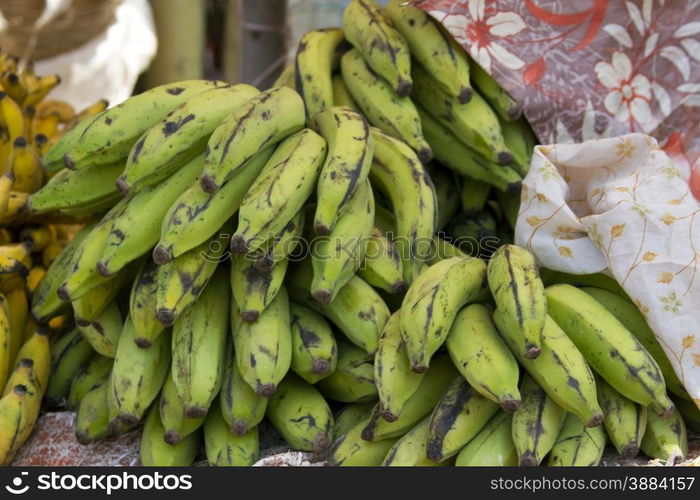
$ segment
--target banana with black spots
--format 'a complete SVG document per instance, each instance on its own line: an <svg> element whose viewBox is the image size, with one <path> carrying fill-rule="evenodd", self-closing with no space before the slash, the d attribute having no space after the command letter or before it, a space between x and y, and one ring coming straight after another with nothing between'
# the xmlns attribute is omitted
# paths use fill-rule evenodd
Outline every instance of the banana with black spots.
<svg viewBox="0 0 700 500"><path fill-rule="evenodd" d="M392 438L375 441L367 441L363 439L361 435L364 428L367 424L367 417L356 423L345 432L340 432L338 419L336 422L336 435L340 437L334 444L330 454L329 463L334 466L348 467L352 466L367 467L373 467L380 466L389 451L399 439L397 438Z"/></svg>
<svg viewBox="0 0 700 500"><path fill-rule="evenodd" d="M547 466L597 466L601 459L606 443L606 435L603 427L589 427L574 414L568 413L560 432L549 454Z"/></svg>
<svg viewBox="0 0 700 500"><path fill-rule="evenodd" d="M233 466L237 467L253 465L259 459L259 439L257 427L250 429L243 437L231 433L216 403L214 410L208 413L204 422L203 430L205 453L210 466Z"/></svg>
<svg viewBox="0 0 700 500"><path fill-rule="evenodd" d="M193 418L187 415L187 407L180 397L177 390L173 376L171 366L171 373L167 376L160 393L157 405L159 409L160 419L165 431L163 437L166 443L172 445L176 445L203 425L205 419L204 414Z"/></svg>
<svg viewBox="0 0 700 500"><path fill-rule="evenodd" d="M513 414L502 411L496 413L489 421L460 451L456 458L455 466L517 466L519 462L511 431Z"/></svg>
<svg viewBox="0 0 700 500"><path fill-rule="evenodd" d="M624 458L632 458L638 455L642 439L645 433L647 421L647 408L637 404L623 396L609 385L603 378L597 378L597 394L604 416L604 424L608 437L620 456Z"/></svg>
<svg viewBox="0 0 700 500"><path fill-rule="evenodd" d="M0 465L6 466L10 464L22 443L23 445L22 436L24 427L23 423L27 421L29 417L30 409L27 396L28 388L24 385L19 384L13 387L11 391L0 399Z"/></svg>
<svg viewBox="0 0 700 500"><path fill-rule="evenodd" d="M291 257L299 258L298 249L302 241L301 237L304 229L307 209L301 208L297 213L282 229L265 244L264 248L258 249L254 254L255 258L254 262L254 266L261 271L270 271L274 266Z"/></svg>
<svg viewBox="0 0 700 500"><path fill-rule="evenodd" d="M499 116L504 121L513 122L520 118L522 111L517 101L512 97L508 93L502 86L475 61L471 60L470 71L471 81L491 107Z"/></svg>
<svg viewBox="0 0 700 500"><path fill-rule="evenodd" d="M77 408L84 395L108 379L112 369L113 363L113 359L96 353L80 370L72 380L67 400L67 406L70 408Z"/></svg>
<svg viewBox="0 0 700 500"><path fill-rule="evenodd" d="M349 432L359 424L366 421L370 415L377 401L367 401L369 402L351 403L346 405L334 414L334 431L336 438L340 438ZM357 436L359 439L359 432Z"/></svg>
<svg viewBox="0 0 700 500"><path fill-rule="evenodd" d="M108 394L110 387L109 378L105 378L87 392L81 397L76 410L75 421L74 426L76 439L80 444L85 445L110 436L111 432L109 425L109 407Z"/></svg>
<svg viewBox="0 0 700 500"><path fill-rule="evenodd" d="M60 137L45 153L42 160L44 167L48 173L54 173L60 171L65 168L64 156L73 150L78 143L83 133L101 114L90 117L78 122L67 132Z"/></svg>
<svg viewBox="0 0 700 500"><path fill-rule="evenodd" d="M138 346L147 349L166 327L156 318L157 309L156 304L158 284L158 275L160 268L150 259L146 259L138 272L131 288L129 303L129 314L136 331L136 342Z"/></svg>
<svg viewBox="0 0 700 500"><path fill-rule="evenodd" d="M680 414L676 411L669 417L663 418L657 415L653 412L648 412L647 425L645 433L641 443L641 451L651 458L665 461L667 465L675 465L685 459L688 454L688 442L686 425Z"/></svg>
<svg viewBox="0 0 700 500"><path fill-rule="evenodd" d="M51 376L45 394L45 398L50 406L57 406L68 396L73 379L78 375L84 365L94 356L95 352L77 328L73 328L53 341L51 347Z"/></svg>
<svg viewBox="0 0 700 500"><path fill-rule="evenodd" d="M264 418L268 402L268 398L257 394L243 378L237 366L235 358L231 352L228 359L223 381L220 392L219 398L222 415L227 424L231 433L241 437L250 433Z"/></svg>
<svg viewBox="0 0 700 500"><path fill-rule="evenodd" d="M145 466L191 466L200 450L201 433L197 431L192 433L175 445L168 444L163 438L165 431L160 418L158 405L153 405L148 412L142 434L140 445L140 455L141 463Z"/></svg>
<svg viewBox="0 0 700 500"><path fill-rule="evenodd" d="M77 325L83 336L90 344L96 352L104 356L111 358L115 357L117 348L123 327L123 323L122 313L117 301L112 301L98 316L86 325Z"/></svg>
<svg viewBox="0 0 700 500"><path fill-rule="evenodd" d="M128 287L135 275L138 268L139 262L134 262L118 272L114 275L104 280L98 280L99 284L81 295L81 297L73 301L72 304L75 321L78 326L86 326L97 319L100 315L122 290Z"/></svg>
<svg viewBox="0 0 700 500"><path fill-rule="evenodd" d="M342 341L337 341L337 368L328 376L319 381L316 385L319 390L326 398L346 403L363 402L377 399L377 389L374 378L374 370L371 356L361 349L349 343Z"/></svg>
<svg viewBox="0 0 700 500"><path fill-rule="evenodd" d="M382 464L384 466L426 467L431 466L449 465L448 463L442 464L430 459L427 455L428 442L430 434L430 419L425 419L400 438L398 440L389 451Z"/></svg>
<svg viewBox="0 0 700 500"><path fill-rule="evenodd" d="M402 293L407 288L403 279L403 263L395 245L382 231L375 226L368 238L363 262L357 272L360 277L373 286L392 294Z"/></svg>
<svg viewBox="0 0 700 500"><path fill-rule="evenodd" d="M292 353L291 370L307 382L313 384L328 376L336 370L338 358L337 342L330 326L320 314L302 305L291 303L290 308L292 343Z"/></svg>
<svg viewBox="0 0 700 500"><path fill-rule="evenodd" d="M531 160L537 140L531 128L524 117L521 117L514 121L500 120L501 129L506 146L513 156L514 160L512 168L525 178L529 170Z"/></svg>
<svg viewBox="0 0 700 500"><path fill-rule="evenodd" d="M17 354L16 360L29 359L33 360L33 370L36 375L38 386L41 392L45 392L48 386L51 369L51 348L49 340L50 331L48 329L39 327L34 330L31 335L27 338Z"/></svg>

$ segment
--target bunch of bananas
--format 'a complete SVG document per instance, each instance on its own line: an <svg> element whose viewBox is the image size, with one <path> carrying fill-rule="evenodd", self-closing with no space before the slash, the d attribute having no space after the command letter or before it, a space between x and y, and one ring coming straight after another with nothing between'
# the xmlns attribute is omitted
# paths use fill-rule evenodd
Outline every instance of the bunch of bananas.
<svg viewBox="0 0 700 500"><path fill-rule="evenodd" d="M54 214L49 217L32 215L26 209L27 198L46 183L49 176L42 166L41 157L62 135L84 118L95 115L105 109L107 102L100 102L77 114L67 102L44 99L61 80L56 76L37 77L31 61L23 64L16 58L0 51L0 312L0 388L4 389L0 403L0 463L7 464L30 435L39 413L42 396L46 390L50 368L49 335L65 326L70 319L63 314L45 318L40 328L29 314L29 302L47 270L79 228L75 223L82 220L70 214Z"/></svg>
<svg viewBox="0 0 700 500"><path fill-rule="evenodd" d="M32 314L39 323L72 310L73 321L52 341L52 369L45 400L76 408L76 438L84 443L127 432L142 424L141 459L145 465L190 465L203 447L208 461L215 465L249 465L259 457L259 425L265 418L294 449L314 452L338 465L502 465L517 464L588 465L598 463L607 434L625 457L642 451L672 461L685 454L685 426L665 392L667 387L680 398L688 398L640 313L605 277L588 277L588 283L552 272L541 275L530 253L508 243L518 210L517 193L535 141L513 100L424 12L395 0L382 10L370 0L352 0L344 15L343 29L312 30L301 39L294 63L270 90L201 79L168 84L133 97L65 134L44 156L44 167L57 175L26 201L29 214L79 213L90 219L49 268L32 299ZM679 398L678 406L694 416L692 403ZM617 302L599 295L612 292Z"/></svg>

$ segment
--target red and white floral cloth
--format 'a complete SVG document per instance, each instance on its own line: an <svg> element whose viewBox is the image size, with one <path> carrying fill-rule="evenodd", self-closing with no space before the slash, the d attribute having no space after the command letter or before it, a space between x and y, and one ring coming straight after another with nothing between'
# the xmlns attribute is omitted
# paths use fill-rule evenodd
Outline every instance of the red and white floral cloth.
<svg viewBox="0 0 700 500"><path fill-rule="evenodd" d="M445 26L479 63L488 71L522 104L525 114L542 143L563 143L641 132L654 136L674 160L694 167L691 183L695 196L700 198L700 0L455 0L413 0L413 4L427 11Z"/></svg>

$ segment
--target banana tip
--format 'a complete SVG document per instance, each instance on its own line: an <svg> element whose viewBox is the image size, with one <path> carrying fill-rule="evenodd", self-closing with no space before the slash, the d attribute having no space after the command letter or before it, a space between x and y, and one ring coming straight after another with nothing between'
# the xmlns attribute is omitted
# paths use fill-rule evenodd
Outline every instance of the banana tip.
<svg viewBox="0 0 700 500"><path fill-rule="evenodd" d="M249 425L245 421L241 420L237 420L230 426L231 433L237 436L243 436L249 432Z"/></svg>
<svg viewBox="0 0 700 500"><path fill-rule="evenodd" d="M217 192L220 186L216 182L212 176L208 175L203 175L200 180L200 184L203 191L207 193L212 194Z"/></svg>
<svg viewBox="0 0 700 500"><path fill-rule="evenodd" d="M245 254L247 251L247 246L245 238L241 235L232 235L230 242L230 248L232 252L239 254Z"/></svg>
<svg viewBox="0 0 700 500"><path fill-rule="evenodd" d="M639 445L635 443L630 443L625 446L620 450L620 454L622 458L628 459L633 458L637 456L639 452Z"/></svg>
<svg viewBox="0 0 700 500"><path fill-rule="evenodd" d="M135 343L139 348L144 349L151 347L152 343L150 340L140 337L136 337L134 340Z"/></svg>
<svg viewBox="0 0 700 500"><path fill-rule="evenodd" d="M384 420L391 423L391 422L395 422L398 418L399 417L390 411L384 409L380 411L380 417Z"/></svg>
<svg viewBox="0 0 700 500"><path fill-rule="evenodd" d="M127 426L131 426L135 425L139 423L139 419L136 415L130 414L121 414L116 418L123 424Z"/></svg>
<svg viewBox="0 0 700 500"><path fill-rule="evenodd" d="M527 347L526 345L526 350L523 356L527 359L534 359L538 357L541 351L541 349L540 348L533 345L528 345Z"/></svg>
<svg viewBox="0 0 700 500"><path fill-rule="evenodd" d="M520 456L519 463L520 466L534 467L539 465L539 461L535 455L531 452L525 452Z"/></svg>
<svg viewBox="0 0 700 500"><path fill-rule="evenodd" d="M264 397L270 397L276 392L277 388L276 384L272 383L260 384L255 391L257 395Z"/></svg>
<svg viewBox="0 0 700 500"><path fill-rule="evenodd" d="M521 405L521 400L517 399L510 399L508 400L504 400L500 402L500 405L503 410L509 413L515 413Z"/></svg>
<svg viewBox="0 0 700 500"><path fill-rule="evenodd" d="M325 304L330 304L332 300L332 294L330 290L316 290L312 295L315 300L320 303Z"/></svg>
<svg viewBox="0 0 700 500"><path fill-rule="evenodd" d="M428 370L428 366L424 364L415 364L415 363L411 365L411 371L415 373L421 374L426 372Z"/></svg>
<svg viewBox="0 0 700 500"><path fill-rule="evenodd" d="M322 236L326 236L331 234L331 228L325 224L316 222L314 225L314 230L315 234Z"/></svg>
<svg viewBox="0 0 700 500"><path fill-rule="evenodd" d="M65 153L63 157L63 161L65 166L70 170L74 170L75 166L73 161L69 153Z"/></svg>
<svg viewBox="0 0 700 500"><path fill-rule="evenodd" d="M324 451L329 448L332 443L330 436L325 432L320 432L314 439L312 446L314 451L318 453Z"/></svg>
<svg viewBox="0 0 700 500"><path fill-rule="evenodd" d="M408 80L400 79L397 86L396 91L399 97L409 97L412 92L412 81Z"/></svg>
<svg viewBox="0 0 700 500"><path fill-rule="evenodd" d="M123 196L127 194L129 190L129 187L126 180L124 176L120 176L117 180L115 184L118 191Z"/></svg>
<svg viewBox="0 0 700 500"><path fill-rule="evenodd" d="M159 266L167 264L173 260L173 256L171 251L166 248L162 246L156 246L153 251L152 254L153 261Z"/></svg>
<svg viewBox="0 0 700 500"><path fill-rule="evenodd" d="M182 438L178 432L174 430L169 430L164 433L164 440L167 444L172 445L176 445L181 442Z"/></svg>
<svg viewBox="0 0 700 500"><path fill-rule="evenodd" d="M511 165L513 162L513 157L511 153L507 151L502 151L497 154L497 163L500 165L504 166Z"/></svg>
<svg viewBox="0 0 700 500"><path fill-rule="evenodd" d="M62 284L57 290L57 294L60 299L65 302L70 302L71 300L70 294L67 288L66 284Z"/></svg>
<svg viewBox="0 0 700 500"><path fill-rule="evenodd" d="M663 419L665 419L670 417L674 414L675 410L675 404L671 403L658 415Z"/></svg>
<svg viewBox="0 0 700 500"><path fill-rule="evenodd" d="M461 104L465 104L469 102L472 98L473 96L473 92L472 88L468 87L462 87L458 95L458 100Z"/></svg>
<svg viewBox="0 0 700 500"><path fill-rule="evenodd" d="M186 418L193 419L203 418L207 413L207 409L197 406L187 407L185 414Z"/></svg>
<svg viewBox="0 0 700 500"><path fill-rule="evenodd" d="M397 294L401 293L405 291L407 287L404 281L398 281L392 285L390 290L392 294Z"/></svg>
<svg viewBox="0 0 700 500"><path fill-rule="evenodd" d="M92 441L86 433L82 431L76 431L75 434L76 441L80 444L84 446L87 445Z"/></svg>
<svg viewBox="0 0 700 500"><path fill-rule="evenodd" d="M426 146L422 148L417 151L417 155L421 163L425 164L429 162L433 159L433 152L431 148Z"/></svg>
<svg viewBox="0 0 700 500"><path fill-rule="evenodd" d="M105 262L98 262L96 267L98 271L101 275L105 277L109 277L113 274L111 270L110 270Z"/></svg>
<svg viewBox="0 0 700 500"><path fill-rule="evenodd" d="M312 364L312 372L317 375L325 375L331 371L331 364L328 360L322 359L316 359Z"/></svg>
<svg viewBox="0 0 700 500"><path fill-rule="evenodd" d="M242 320L247 323L252 323L256 321L259 317L259 311L252 310L249 310L245 311L241 311L239 314Z"/></svg>
<svg viewBox="0 0 700 500"><path fill-rule="evenodd" d="M156 318L163 326L168 327L172 326L175 321L176 317L173 311L166 309L159 309L156 313Z"/></svg>
<svg viewBox="0 0 700 500"><path fill-rule="evenodd" d="M587 422L586 426L589 427L596 427L602 424L604 418L602 414L596 414Z"/></svg>

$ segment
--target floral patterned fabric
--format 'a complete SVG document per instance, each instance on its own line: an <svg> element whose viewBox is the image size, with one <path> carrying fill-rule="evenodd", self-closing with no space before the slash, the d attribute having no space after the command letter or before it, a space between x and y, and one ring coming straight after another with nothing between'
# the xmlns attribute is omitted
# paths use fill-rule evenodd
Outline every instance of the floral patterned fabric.
<svg viewBox="0 0 700 500"><path fill-rule="evenodd" d="M562 0L413 0L413 4L427 11L445 26L479 63L489 72L522 104L525 114L542 143L563 143L641 132L654 136L677 163L687 164L693 176L690 183L696 197L700 197L700 0L584 0L575 2Z"/></svg>

